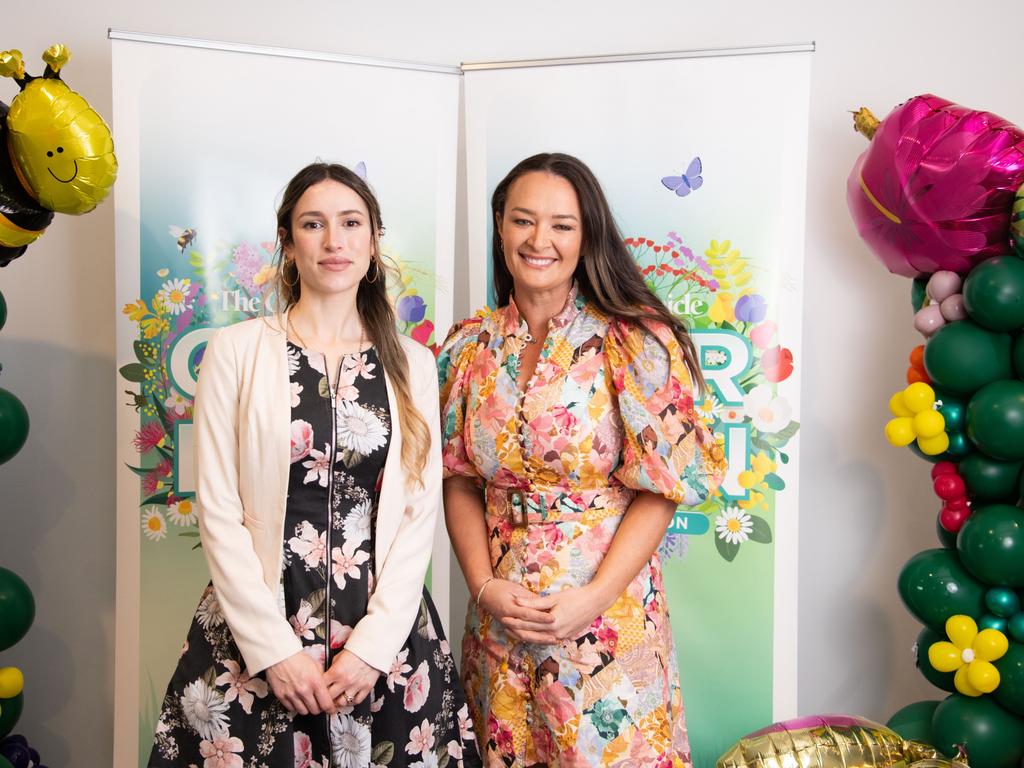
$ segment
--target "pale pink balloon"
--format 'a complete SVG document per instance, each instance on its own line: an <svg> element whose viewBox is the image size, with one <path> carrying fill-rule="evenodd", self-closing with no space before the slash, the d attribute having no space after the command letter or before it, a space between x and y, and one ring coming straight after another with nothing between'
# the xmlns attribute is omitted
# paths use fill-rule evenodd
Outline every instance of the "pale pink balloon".
<svg viewBox="0 0 1024 768"><path fill-rule="evenodd" d="M965 273L982 260L1007 252L1010 246L1011 209L1016 191L1024 180L1024 130L993 114L966 108L932 95L914 97L891 112L880 124L867 150L858 158L847 182L847 202L862 239L890 271L910 278L943 270Z"/></svg>
<svg viewBox="0 0 1024 768"><path fill-rule="evenodd" d="M940 306L940 311L944 319L948 322L952 322L966 319L968 316L964 304L963 294L959 293L955 293L941 301Z"/></svg>
<svg viewBox="0 0 1024 768"><path fill-rule="evenodd" d="M939 304L932 304L922 308L914 315L914 326L916 330L928 338L946 323L945 319L941 313Z"/></svg>
<svg viewBox="0 0 1024 768"><path fill-rule="evenodd" d="M926 288L927 295L935 302L941 302L950 296L960 291L963 282L957 273L946 270L942 270L933 274L928 281Z"/></svg>

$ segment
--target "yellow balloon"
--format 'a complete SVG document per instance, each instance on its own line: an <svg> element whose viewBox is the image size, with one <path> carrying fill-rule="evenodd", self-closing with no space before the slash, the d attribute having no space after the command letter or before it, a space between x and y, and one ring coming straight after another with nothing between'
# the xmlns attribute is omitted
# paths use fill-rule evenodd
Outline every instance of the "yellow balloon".
<svg viewBox="0 0 1024 768"><path fill-rule="evenodd" d="M947 673L954 672L963 665L962 650L951 643L946 641L941 641L932 644L928 650L928 660L932 667L938 671Z"/></svg>
<svg viewBox="0 0 1024 768"><path fill-rule="evenodd" d="M929 409L917 413L913 418L913 428L919 439L924 438L932 438L937 436L945 431L945 420L941 413L933 409Z"/></svg>
<svg viewBox="0 0 1024 768"><path fill-rule="evenodd" d="M902 447L910 444L916 437L913 428L913 422L911 418L905 417L898 417L891 420L886 424L885 431L886 438L891 445L898 447Z"/></svg>
<svg viewBox="0 0 1024 768"><path fill-rule="evenodd" d="M976 658L989 662L999 659L1008 651L1008 640L1002 632L994 629L984 629L979 633L972 646L975 652Z"/></svg>
<svg viewBox="0 0 1024 768"><path fill-rule="evenodd" d="M954 684L957 690L963 695L973 697L978 697L982 695L982 692L973 686L970 681L968 675L968 671L969 665L962 665L956 672L954 679Z"/></svg>
<svg viewBox="0 0 1024 768"><path fill-rule="evenodd" d="M925 410L931 409L935 402L935 393L931 386L922 382L916 382L903 389L903 399L905 406L915 414Z"/></svg>
<svg viewBox="0 0 1024 768"><path fill-rule="evenodd" d="M978 635L978 628L976 623L970 616L964 615L955 615L947 619L945 626L946 633L954 645L960 649L970 648L975 639Z"/></svg>
<svg viewBox="0 0 1024 768"><path fill-rule="evenodd" d="M24 679L20 670L14 667L0 668L0 699L12 698L18 695L22 692L24 685Z"/></svg>
<svg viewBox="0 0 1024 768"><path fill-rule="evenodd" d="M889 401L889 407L892 414L898 417L911 417L915 414L904 404L903 397L903 390L892 395Z"/></svg>
<svg viewBox="0 0 1024 768"><path fill-rule="evenodd" d="M937 436L928 438L918 438L917 443L920 450L926 455L933 456L941 454L947 450L949 446L949 437L945 432L941 432Z"/></svg>
<svg viewBox="0 0 1024 768"><path fill-rule="evenodd" d="M859 717L845 716L810 716L773 725L744 737L717 760L716 768L895 768L912 764L916 761L941 758L934 748L915 742L908 742L886 727Z"/></svg>
<svg viewBox="0 0 1024 768"><path fill-rule="evenodd" d="M981 660L976 660L967 665L967 678L972 687L983 693L990 693L996 689L1000 682L1000 674L998 670L994 665L987 661Z"/></svg>

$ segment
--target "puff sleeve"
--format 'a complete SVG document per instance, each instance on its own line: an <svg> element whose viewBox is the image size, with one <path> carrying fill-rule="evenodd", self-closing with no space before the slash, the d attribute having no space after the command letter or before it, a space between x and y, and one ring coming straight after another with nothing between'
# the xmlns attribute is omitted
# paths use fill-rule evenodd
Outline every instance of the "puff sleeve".
<svg viewBox="0 0 1024 768"><path fill-rule="evenodd" d="M613 474L624 486L659 494L680 505L693 506L701 504L721 484L726 468L724 452L694 408L693 385L678 341L667 324L652 320L641 325L622 321L612 322L605 344L605 352L623 427L622 463Z"/></svg>
<svg viewBox="0 0 1024 768"><path fill-rule="evenodd" d="M473 463L467 445L466 415L472 393L473 363L479 349L479 337L482 324L482 313L452 326L437 358L440 404L443 477L464 476L476 479L480 477Z"/></svg>

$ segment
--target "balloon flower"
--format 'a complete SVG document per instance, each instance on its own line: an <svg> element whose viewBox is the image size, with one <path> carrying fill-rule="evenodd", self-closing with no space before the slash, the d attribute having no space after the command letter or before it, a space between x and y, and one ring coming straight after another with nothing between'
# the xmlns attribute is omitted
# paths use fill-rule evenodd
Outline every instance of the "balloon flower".
<svg viewBox="0 0 1024 768"><path fill-rule="evenodd" d="M928 650L929 663L939 672L955 672L954 683L957 690L964 695L974 697L993 692L1000 684L1000 673L992 663L1000 658L1007 652L1009 645L1007 638L1002 632L994 629L983 629L979 632L977 624L971 617L964 615L953 615L946 621L946 630L949 641L935 642Z"/></svg>
<svg viewBox="0 0 1024 768"><path fill-rule="evenodd" d="M935 409L936 402L935 391L931 386L922 382L915 382L892 396L889 403L891 411L895 417L886 424L885 435L890 444L898 447L907 446L916 440L918 448L926 455L936 456L946 451L949 446L949 438L945 431L945 420L941 412Z"/></svg>

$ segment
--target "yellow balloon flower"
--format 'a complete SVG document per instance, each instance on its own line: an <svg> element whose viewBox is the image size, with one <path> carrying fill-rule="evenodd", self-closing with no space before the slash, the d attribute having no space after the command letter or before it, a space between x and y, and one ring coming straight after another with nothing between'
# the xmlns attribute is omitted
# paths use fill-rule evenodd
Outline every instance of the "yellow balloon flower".
<svg viewBox="0 0 1024 768"><path fill-rule="evenodd" d="M889 401L889 408L894 417L885 426L885 436L889 443L897 447L907 446L916 440L920 451L927 455L938 455L948 450L949 442L944 417L936 408L935 391L931 386L922 382L915 382L892 396Z"/></svg>
<svg viewBox="0 0 1024 768"><path fill-rule="evenodd" d="M991 663L1000 658L1008 651L1008 640L1002 632L994 629L986 629L979 631L976 623L970 616L956 615L949 618L946 623L946 631L950 641L939 641L929 646L928 657L932 667L941 672L955 672L954 685L959 692L966 696L977 697L995 690L1000 682L999 670Z"/></svg>
<svg viewBox="0 0 1024 768"><path fill-rule="evenodd" d="M24 684L24 679L20 670L14 667L0 668L0 699L12 698L18 695L22 692Z"/></svg>

